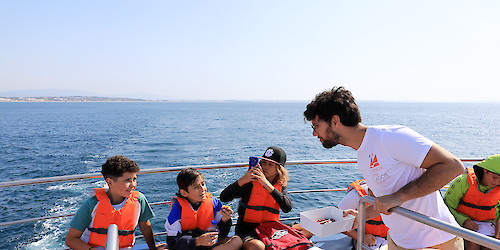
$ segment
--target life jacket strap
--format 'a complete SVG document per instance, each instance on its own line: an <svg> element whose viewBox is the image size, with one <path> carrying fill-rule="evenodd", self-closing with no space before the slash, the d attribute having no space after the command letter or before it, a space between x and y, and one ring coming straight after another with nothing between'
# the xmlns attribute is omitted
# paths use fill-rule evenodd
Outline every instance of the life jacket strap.
<svg viewBox="0 0 500 250"><path fill-rule="evenodd" d="M369 220L365 222L368 224L373 225L382 225L384 224L383 221Z"/></svg>
<svg viewBox="0 0 500 250"><path fill-rule="evenodd" d="M99 234L107 234L107 229L103 228L88 228L89 231ZM134 231L132 230L118 230L118 235L122 236L126 236L134 233Z"/></svg>
<svg viewBox="0 0 500 250"><path fill-rule="evenodd" d="M459 204L461 204L465 206L477 209L484 210L488 211L489 210L493 209L497 204L490 206L481 206L466 202L462 200L461 201L460 199Z"/></svg>
<svg viewBox="0 0 500 250"><path fill-rule="evenodd" d="M276 209L270 207L262 206L253 206L246 204L241 201L239 203L240 207L241 206L248 209L252 209L258 211L267 211L274 214L279 214L280 211Z"/></svg>

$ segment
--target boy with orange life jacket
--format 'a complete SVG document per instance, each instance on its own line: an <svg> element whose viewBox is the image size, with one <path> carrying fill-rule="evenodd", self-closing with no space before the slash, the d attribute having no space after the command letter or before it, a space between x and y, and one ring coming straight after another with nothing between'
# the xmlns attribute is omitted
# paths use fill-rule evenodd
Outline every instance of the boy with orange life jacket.
<svg viewBox="0 0 500 250"><path fill-rule="evenodd" d="M240 198L238 210L239 217L235 229L235 233L243 239L243 249L264 249L265 245L259 238L255 230L261 223L271 221L278 221L280 209L286 213L292 210L292 204L288 194L286 185L288 180L287 172L284 167L286 160L286 155L284 150L279 147L272 146L268 148L260 159L260 163L248 170L243 176L223 190L220 196L221 200L225 202L231 201L235 198Z"/></svg>
<svg viewBox="0 0 500 250"><path fill-rule="evenodd" d="M364 244L372 247L370 249L378 249L387 245L386 237L387 237L388 228L383 222L381 216L379 216L365 222L365 231ZM342 199L338 205L339 210L343 210L352 209L357 210L360 198L367 195L373 196L364 179L361 179L349 184L346 196ZM357 230L353 230L343 233L349 236L355 240L357 240Z"/></svg>
<svg viewBox="0 0 500 250"><path fill-rule="evenodd" d="M165 227L167 232L167 243L170 250L212 249L217 250L231 250L240 249L242 245L241 239L237 236L227 238L232 222L231 217L233 212L230 206L222 206L220 200L208 193L203 175L195 169L191 168L187 168L180 171L177 177L177 183L180 191L172 199L170 212L165 223Z"/></svg>
<svg viewBox="0 0 500 250"><path fill-rule="evenodd" d="M156 249L152 228L149 219L155 216L149 205L145 196L141 193L135 190L137 183L137 173L141 170L136 162L122 156L109 157L102 167L102 174L109 188L107 190L103 188L98 188L94 189L94 196L86 200L76 213L71 223L71 227L66 237L66 245L72 249L80 249L84 250L99 249L104 249L106 246L107 232L109 225L114 224L118 225L119 235L119 245L120 249L132 249L134 244L134 229L138 225L150 250L151 249Z"/></svg>
<svg viewBox="0 0 500 250"><path fill-rule="evenodd" d="M468 168L466 172L454 180L445 195L444 200L450 211L454 216L457 222L464 227L484 234L490 236L500 239L500 229L498 225L500 206L500 153L489 157L478 163L472 168ZM480 249L481 246L473 242L465 241L465 249Z"/></svg>

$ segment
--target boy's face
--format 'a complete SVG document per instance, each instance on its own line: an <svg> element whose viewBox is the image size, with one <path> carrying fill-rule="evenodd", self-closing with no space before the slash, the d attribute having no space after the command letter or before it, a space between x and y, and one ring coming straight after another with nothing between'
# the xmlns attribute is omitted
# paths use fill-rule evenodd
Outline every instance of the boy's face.
<svg viewBox="0 0 500 250"><path fill-rule="evenodd" d="M108 181L109 191L114 195L122 197L127 197L134 191L137 186L137 173L133 172L126 172L120 177L115 178L115 180L112 178L106 178L110 181Z"/></svg>
<svg viewBox="0 0 500 250"><path fill-rule="evenodd" d="M207 190L204 179L202 176L198 176L196 180L190 185L189 185L187 190L181 189L180 191L181 195L182 195L188 199L191 203L197 203L202 201L205 199Z"/></svg>
<svg viewBox="0 0 500 250"><path fill-rule="evenodd" d="M500 185L500 175L497 174L492 172L485 169L483 169L484 173L482 180L482 184L489 187L495 187Z"/></svg>

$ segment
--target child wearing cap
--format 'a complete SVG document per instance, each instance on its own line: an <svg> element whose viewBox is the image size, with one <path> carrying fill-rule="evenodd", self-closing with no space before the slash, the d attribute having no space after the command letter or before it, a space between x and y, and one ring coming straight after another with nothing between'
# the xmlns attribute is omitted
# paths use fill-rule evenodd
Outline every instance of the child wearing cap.
<svg viewBox="0 0 500 250"><path fill-rule="evenodd" d="M489 157L483 161L478 163L471 168L468 168L466 172L455 179L450 186L443 199L458 223L464 227L480 233L500 239L500 229L498 223L500 207L500 153ZM481 246L473 242L465 241L465 249L481 249Z"/></svg>
<svg viewBox="0 0 500 250"><path fill-rule="evenodd" d="M191 168L181 169L177 177L177 183L180 191L172 199L172 206L165 223L165 227L167 232L167 239L168 249L173 250L203 249L226 250L236 250L241 248L242 242L239 236L227 237L232 225L231 217L233 212L229 206L223 206L220 200L208 193L203 175L195 169Z"/></svg>
<svg viewBox="0 0 500 250"><path fill-rule="evenodd" d="M263 222L279 220L279 210L288 213L292 208L292 204L287 191L287 186L288 177L287 172L284 166L286 162L286 155L284 150L279 147L273 146L266 149L258 165L248 170L243 176L223 190L220 196L221 201L226 202L233 200L235 198L240 198L238 210L239 215L235 230L236 235L240 236L243 240L243 249L265 249L264 243L260 240L255 231L256 227Z"/></svg>

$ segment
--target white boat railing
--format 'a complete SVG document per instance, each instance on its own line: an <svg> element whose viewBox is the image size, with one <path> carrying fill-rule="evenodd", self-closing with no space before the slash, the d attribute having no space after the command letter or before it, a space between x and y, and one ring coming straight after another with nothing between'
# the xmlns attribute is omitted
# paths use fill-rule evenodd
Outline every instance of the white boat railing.
<svg viewBox="0 0 500 250"><path fill-rule="evenodd" d="M47 177L10 181L4 182L0 182L0 188L47 183L88 179L98 178L102 178L102 175L99 173L89 173L85 174L69 175L63 176ZM199 165L186 166L172 167L168 167L148 169L141 169L140 174L150 174L159 173L174 172L179 171L185 168L206 169L218 169L227 168L248 167L248 163L230 163L228 164L221 164ZM347 159L345 160L325 160L291 161L287 162L286 165L305 165L328 164L358 163L355 159Z"/></svg>
<svg viewBox="0 0 500 250"><path fill-rule="evenodd" d="M474 231L439 220L413 211L400 207L393 207L389 211L419 222L427 225L458 236L491 249L500 249L500 240L480 234ZM358 221L365 221L366 213L365 214L366 203L374 204L376 198L369 196L362 196L359 202L358 213ZM358 223L358 229L357 233L358 239L357 250L366 249L370 249L369 246L364 245L364 239L365 223Z"/></svg>

